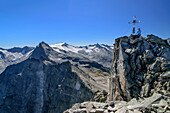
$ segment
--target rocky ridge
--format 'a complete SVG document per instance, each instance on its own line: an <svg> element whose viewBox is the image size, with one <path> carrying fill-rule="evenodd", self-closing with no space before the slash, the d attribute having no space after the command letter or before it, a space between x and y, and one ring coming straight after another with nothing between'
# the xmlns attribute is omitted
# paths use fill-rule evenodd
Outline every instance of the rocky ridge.
<svg viewBox="0 0 170 113"><path fill-rule="evenodd" d="M70 56L74 55L74 56L78 55L77 56L85 57L92 61L95 61L100 64L104 66L109 67L111 66L111 62L112 54L113 47L108 45L102 44L97 44L85 46L73 46L66 43L57 43L59 44L50 45L53 49L59 53L66 54L70 54ZM35 48L36 47L28 47L26 46L22 48L18 47L15 47L10 49L6 49L0 48L0 73L2 73L8 65L16 64L25 60L29 58L29 57L32 53Z"/></svg>
<svg viewBox="0 0 170 113"><path fill-rule="evenodd" d="M32 47L28 47L26 46L22 48L16 47L10 49L6 49L0 48L0 73L2 73L5 69L7 66L14 64L16 64L25 60L30 56L32 51L33 51L34 48Z"/></svg>
<svg viewBox="0 0 170 113"><path fill-rule="evenodd" d="M112 54L113 46L111 46L103 44L98 44L98 43L93 45L83 46L73 46L66 43L60 43L59 44L49 45L54 48L53 49L59 52L63 52L67 53L72 52L83 56L88 58L92 61L94 61L99 62L97 63L104 65L102 66L110 67L111 65Z"/></svg>
<svg viewBox="0 0 170 113"><path fill-rule="evenodd" d="M133 34L128 37L126 36L116 39L115 42L113 54L113 63L111 69L111 74L110 78L108 100L103 103L99 102L87 102L76 104L70 109L64 112L67 113L115 113L157 113L161 113L170 112L170 72L170 47L166 40L164 40L156 36L152 35L148 35L147 38L141 37L134 39Z"/></svg>

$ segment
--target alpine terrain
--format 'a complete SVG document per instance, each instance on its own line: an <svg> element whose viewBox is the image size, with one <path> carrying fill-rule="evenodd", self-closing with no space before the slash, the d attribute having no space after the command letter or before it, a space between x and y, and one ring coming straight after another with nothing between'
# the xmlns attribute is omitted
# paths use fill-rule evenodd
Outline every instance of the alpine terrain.
<svg viewBox="0 0 170 113"><path fill-rule="evenodd" d="M25 60L26 59L27 59L34 48L32 47L28 47L26 46L22 48L16 47L10 49L6 49L0 48L0 73L2 73L5 69L7 66L18 63Z"/></svg>
<svg viewBox="0 0 170 113"><path fill-rule="evenodd" d="M98 49L104 49L110 56L111 47L103 45L95 45L91 46L79 47L70 46L67 44L59 44L50 46L44 42L42 42L35 48L30 47L28 50L15 48L9 50L1 49L1 60L4 64L1 71L3 71L0 75L0 113L61 113L65 110L69 108L74 104L80 102L87 101L91 100L96 91L103 91L108 92L108 86L109 68L105 67L104 66L91 59L96 57L100 54L96 52L102 52ZM107 64L111 63L109 59L106 63ZM86 51L83 53L78 51ZM90 60L87 56L91 56ZM98 59L101 63L102 61ZM6 65L8 67L5 69ZM90 53L94 52L94 54Z"/></svg>
<svg viewBox="0 0 170 113"><path fill-rule="evenodd" d="M0 113L78 113L107 113L111 112L122 113L147 113L145 112L154 113L160 112L162 113L170 111L170 91L170 49L169 42L153 35L148 35L146 38L141 36L138 39L131 35L118 38L115 41L114 47L103 44L97 44L86 46L74 46L64 43L49 45L42 41L37 47L30 47L6 49L0 49L0 64L1 68L0 81Z"/></svg>
<svg viewBox="0 0 170 113"><path fill-rule="evenodd" d="M124 113L170 113L170 46L167 40L164 40L156 36L152 35L148 35L147 38L140 36L139 38L135 38L131 34L128 38L128 36L121 37L116 39L115 41L113 53L113 62L111 68L111 73L109 85L109 92L107 100L103 102L101 100L97 101L86 102L80 103L75 104L72 108L65 111L65 113ZM100 97L105 99L105 96Z"/></svg>

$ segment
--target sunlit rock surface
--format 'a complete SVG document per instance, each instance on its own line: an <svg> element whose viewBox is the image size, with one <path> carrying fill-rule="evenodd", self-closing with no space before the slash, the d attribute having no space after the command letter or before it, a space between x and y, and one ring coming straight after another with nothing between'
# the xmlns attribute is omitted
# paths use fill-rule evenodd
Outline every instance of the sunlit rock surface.
<svg viewBox="0 0 170 113"><path fill-rule="evenodd" d="M65 111L65 113L124 113L166 113L170 112L170 47L167 41L153 35L148 35L147 38L141 37L134 39L133 35L128 36L130 37L125 36L117 39L115 41L113 53L113 63L111 69L111 73L109 85L109 92L107 100L103 102L102 99L104 96L96 100L98 102L92 102L77 103L71 108ZM102 94L97 94L100 95Z"/></svg>

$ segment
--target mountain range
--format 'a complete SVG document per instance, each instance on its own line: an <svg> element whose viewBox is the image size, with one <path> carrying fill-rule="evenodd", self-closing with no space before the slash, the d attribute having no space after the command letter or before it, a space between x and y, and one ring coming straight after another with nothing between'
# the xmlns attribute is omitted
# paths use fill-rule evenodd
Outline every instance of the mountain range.
<svg viewBox="0 0 170 113"><path fill-rule="evenodd" d="M53 45L49 45L42 41L38 46L34 47L15 48L9 49L1 49L1 64L0 85L0 112L5 113L11 113L12 110L15 113L60 113L69 108L73 104L78 102L82 102L85 100L90 100L95 92L99 90L104 90L108 92L108 86L109 68L102 65L96 61L102 62L102 59L98 58L97 60L93 58L99 57L99 53L103 59L105 59L104 56L108 55L108 57L111 57L112 47L105 45L101 45L97 44L93 45L77 47L73 46L63 43ZM107 63L103 60L103 63L107 64L111 64L110 58ZM106 53L102 56L102 51Z"/></svg>
<svg viewBox="0 0 170 113"><path fill-rule="evenodd" d="M80 56L86 57L91 60L94 61L95 61L107 67L109 67L111 66L111 62L112 52L113 46L111 46L103 44L97 44L85 46L73 46L66 43L57 43L59 44L50 45L54 50L60 53L71 54L77 55ZM16 64L25 60L30 56L35 48L36 47L30 47L26 46L22 48L18 47L16 47L8 49L6 49L0 48L0 73L2 73L8 65Z"/></svg>
<svg viewBox="0 0 170 113"><path fill-rule="evenodd" d="M165 40L153 35L148 35L147 38L141 37L134 39L133 35L117 38L115 41L114 47L103 44L97 44L85 46L73 46L66 43L62 43L50 45L44 42L39 43L36 47L28 47L20 48L16 47L9 49L0 48L0 105L0 113L64 113L62 112L70 113L74 112L79 113L86 112L103 113L114 112L118 113L123 112L167 112L169 111L169 92L170 84L169 80L170 70L170 47L167 40ZM94 102L87 102L89 101L96 101Z"/></svg>

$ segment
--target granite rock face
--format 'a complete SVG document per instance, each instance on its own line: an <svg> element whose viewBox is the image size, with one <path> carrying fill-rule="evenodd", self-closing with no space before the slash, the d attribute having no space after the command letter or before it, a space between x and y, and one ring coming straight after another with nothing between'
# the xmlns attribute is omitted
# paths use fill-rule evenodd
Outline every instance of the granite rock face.
<svg viewBox="0 0 170 113"><path fill-rule="evenodd" d="M134 40L132 35L128 37L122 37L115 40L115 44L113 56L113 63L111 71L111 77L110 94L110 99L113 100L121 100L128 101L132 99L132 98L147 97L151 96L154 92L158 92L162 90L165 92L163 93L168 93L168 88L167 84L169 84L169 78L163 80L163 75L168 76L168 74L170 70L170 47L165 41L158 37L153 35L148 35L148 37L146 38L140 37L135 39Z"/></svg>
<svg viewBox="0 0 170 113"><path fill-rule="evenodd" d="M104 90L104 89L108 91L107 82L108 74L107 74L109 70L101 65L95 62L91 61L84 57L73 54L67 54L59 53L52 48L46 43L42 42L37 46L29 57L29 58L17 64L12 65L7 67L5 71L0 74L0 113L61 113L65 110L71 107L73 104L85 101L89 101L92 97L95 91L100 90ZM101 75L97 77L96 73L98 72L99 71Z"/></svg>

